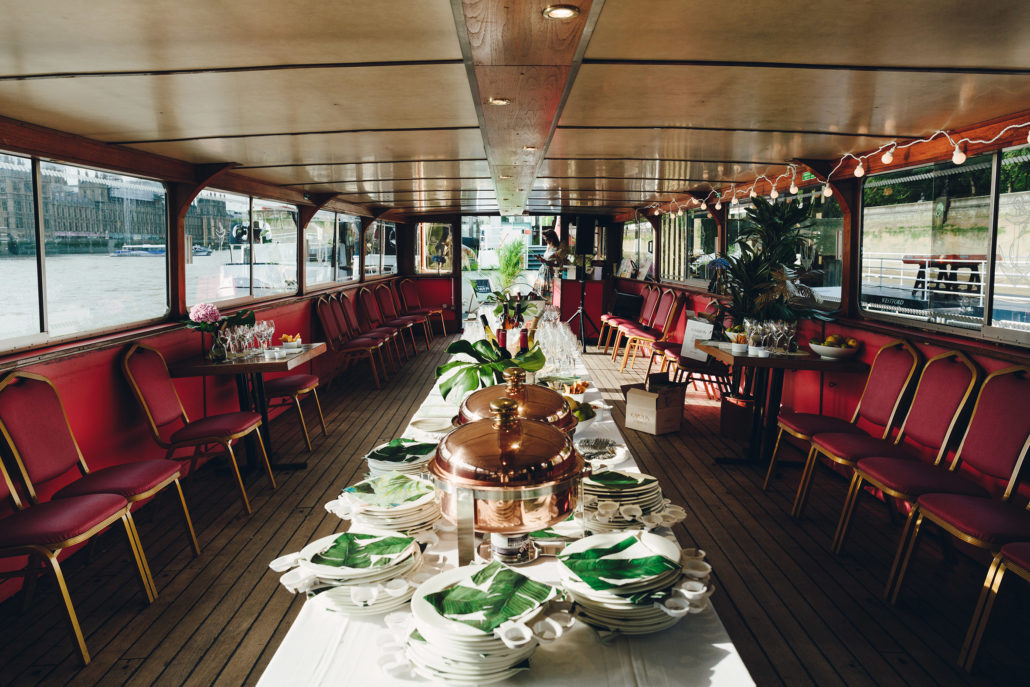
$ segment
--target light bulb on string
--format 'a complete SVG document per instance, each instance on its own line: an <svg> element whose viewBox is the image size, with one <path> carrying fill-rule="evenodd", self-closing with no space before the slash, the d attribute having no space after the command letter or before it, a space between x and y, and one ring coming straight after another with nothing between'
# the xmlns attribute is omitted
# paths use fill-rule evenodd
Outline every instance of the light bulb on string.
<svg viewBox="0 0 1030 687"><path fill-rule="evenodd" d="M734 195L731 198L731 205L735 206L739 204L739 201L735 192L734 191Z"/></svg>
<svg viewBox="0 0 1030 687"><path fill-rule="evenodd" d="M700 206L702 210L707 210L707 204L705 201L701 201L701 202Z"/></svg>
<svg viewBox="0 0 1030 687"><path fill-rule="evenodd" d="M881 158L881 162L886 165L892 164L893 160L893 147L884 152Z"/></svg>
<svg viewBox="0 0 1030 687"><path fill-rule="evenodd" d="M860 178L864 176L866 171L861 160L860 160L858 165L854 171L854 175L856 178Z"/></svg>
<svg viewBox="0 0 1030 687"><path fill-rule="evenodd" d="M749 192L749 197L753 199L754 198L758 195L757 194L753 187L752 188Z"/></svg>
<svg viewBox="0 0 1030 687"><path fill-rule="evenodd" d="M954 151L951 159L954 165L961 165L966 161L967 157L965 153L961 150L957 143L954 149Z"/></svg>
<svg viewBox="0 0 1030 687"><path fill-rule="evenodd" d="M682 207L678 207L677 210L676 215L677 217L681 217L683 215L683 211Z"/></svg>
<svg viewBox="0 0 1030 687"><path fill-rule="evenodd" d="M822 190L822 195L827 198L832 197L833 193L832 189L829 184L825 184Z"/></svg>
<svg viewBox="0 0 1030 687"><path fill-rule="evenodd" d="M721 198L719 201L718 199L715 205L715 209L718 211L722 209L722 207Z"/></svg>
<svg viewBox="0 0 1030 687"><path fill-rule="evenodd" d="M792 181L791 186L790 184L789 190L791 194L795 195L798 193L799 189L797 185Z"/></svg>
<svg viewBox="0 0 1030 687"><path fill-rule="evenodd" d="M770 198L774 199L773 200L777 199L779 195L778 191L774 188L773 188L770 193Z"/></svg>

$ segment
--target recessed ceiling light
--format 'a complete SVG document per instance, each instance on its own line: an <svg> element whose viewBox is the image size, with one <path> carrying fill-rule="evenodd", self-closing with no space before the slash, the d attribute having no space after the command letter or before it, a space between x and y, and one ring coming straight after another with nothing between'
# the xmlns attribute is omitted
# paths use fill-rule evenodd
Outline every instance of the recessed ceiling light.
<svg viewBox="0 0 1030 687"><path fill-rule="evenodd" d="M523 150L527 152L534 152L536 151L536 147L534 146L523 146Z"/></svg>
<svg viewBox="0 0 1030 687"><path fill-rule="evenodd" d="M547 6L543 11L543 16L550 19L568 19L573 18L579 15L580 9L576 6L564 4Z"/></svg>
<svg viewBox="0 0 1030 687"><path fill-rule="evenodd" d="M503 106L508 105L512 102L510 98L498 97L488 97L488 103L492 105L499 106Z"/></svg>
<svg viewBox="0 0 1030 687"><path fill-rule="evenodd" d="M503 180L511 179L513 177L510 175L500 175L499 178Z"/></svg>

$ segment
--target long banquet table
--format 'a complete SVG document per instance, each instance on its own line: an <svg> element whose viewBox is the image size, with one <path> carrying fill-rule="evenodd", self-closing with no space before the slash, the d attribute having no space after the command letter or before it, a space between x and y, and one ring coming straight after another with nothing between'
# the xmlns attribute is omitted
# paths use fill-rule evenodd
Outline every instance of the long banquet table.
<svg viewBox="0 0 1030 687"><path fill-rule="evenodd" d="M711 603L701 613L687 615L672 628L651 635L608 637L604 642L593 628L579 622L556 641L541 645L533 655L529 669L501 684L553 687L585 686L600 687L711 685L746 686L754 683ZM354 617L327 610L317 596L307 600L259 681L260 687L364 685L403 687L432 683L423 679L399 679L387 674L379 664L388 659L382 645L392 641L383 616ZM555 558L543 557L517 570L541 582L556 584L560 565ZM624 443L617 427L604 409L582 434L608 437ZM428 550L446 557L446 568L457 566L457 547L454 533L441 532L440 541ZM437 387L433 389L411 421L428 416L421 413L442 403ZM614 469L639 471L632 456ZM592 384L584 400L601 401L601 395ZM410 424L403 436L425 439ZM577 374L586 379L587 371L579 360Z"/></svg>

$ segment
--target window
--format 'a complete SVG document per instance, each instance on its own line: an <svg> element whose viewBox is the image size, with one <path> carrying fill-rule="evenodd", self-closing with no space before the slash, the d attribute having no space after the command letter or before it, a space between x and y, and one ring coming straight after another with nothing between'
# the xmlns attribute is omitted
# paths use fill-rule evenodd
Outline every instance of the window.
<svg viewBox="0 0 1030 687"><path fill-rule="evenodd" d="M628 222L623 225L623 256L617 272L618 277L653 280L654 231L652 226L646 219L635 222Z"/></svg>
<svg viewBox="0 0 1030 687"><path fill-rule="evenodd" d="M662 215L662 264L661 274L663 280L685 282L692 279L707 280L706 265L716 257L718 242L718 223L705 211L698 209L679 213Z"/></svg>
<svg viewBox="0 0 1030 687"><path fill-rule="evenodd" d="M37 336L41 333L40 298L36 252L36 236L33 191L32 160L0 153L0 256L0 293L4 293L3 306L0 310L0 338L7 344L13 344L23 337Z"/></svg>
<svg viewBox="0 0 1030 687"><path fill-rule="evenodd" d="M966 329L982 329L985 313L984 273L990 251L993 221L991 204L994 155L988 155L970 159L960 167L948 162L881 175L868 179L863 187L860 304L864 310L910 320Z"/></svg>
<svg viewBox="0 0 1030 687"><path fill-rule="evenodd" d="M1011 340L1026 344L1030 335L1030 147L1023 147L1004 151L1001 156L1000 178L997 185L999 192L995 244L990 326L989 332L999 338Z"/></svg>
<svg viewBox="0 0 1030 687"><path fill-rule="evenodd" d="M421 223L417 225L416 248L416 272L425 274L449 275L452 270L452 261L453 251L451 226L447 224L429 223Z"/></svg>
<svg viewBox="0 0 1030 687"><path fill-rule="evenodd" d="M830 304L839 304L841 299L841 286L843 247L843 214L835 197L826 198L822 194L822 185L811 190L802 190L798 197L802 201L810 204L809 226L804 233L810 242L807 248L799 257L801 268L810 275L802 279L802 283L810 287L817 298L822 302Z"/></svg>
<svg viewBox="0 0 1030 687"><path fill-rule="evenodd" d="M306 286L320 285L334 281L334 229L336 217L335 213L327 211L318 211L311 219L306 226L304 231L305 281Z"/></svg>
<svg viewBox="0 0 1030 687"><path fill-rule="evenodd" d="M395 224L389 223L384 225L384 235L382 269L382 274L396 274L398 270L397 265L397 229Z"/></svg>
<svg viewBox="0 0 1030 687"><path fill-rule="evenodd" d="M349 281L358 279L361 226L360 218L348 215L336 214L336 229L337 281Z"/></svg>
<svg viewBox="0 0 1030 687"><path fill-rule="evenodd" d="M249 249L250 197L213 190L202 190L192 202L185 220L186 227L187 261L185 272L187 304L227 301L250 296L250 273L245 249Z"/></svg>
<svg viewBox="0 0 1030 687"><path fill-rule="evenodd" d="M366 276L372 276L381 274L383 227L383 223L376 221L367 229L365 234L364 259L364 271Z"/></svg>
<svg viewBox="0 0 1030 687"><path fill-rule="evenodd" d="M298 289L297 274L297 239L298 227L297 208L292 205L270 200L253 198L251 213L252 232L251 230L252 296L259 297L281 294L296 293Z"/></svg>
<svg viewBox="0 0 1030 687"><path fill-rule="evenodd" d="M218 302L250 297L257 298L297 292L297 211L294 205L206 189L199 194L187 211L186 224L188 259L186 267L187 305L202 302Z"/></svg>

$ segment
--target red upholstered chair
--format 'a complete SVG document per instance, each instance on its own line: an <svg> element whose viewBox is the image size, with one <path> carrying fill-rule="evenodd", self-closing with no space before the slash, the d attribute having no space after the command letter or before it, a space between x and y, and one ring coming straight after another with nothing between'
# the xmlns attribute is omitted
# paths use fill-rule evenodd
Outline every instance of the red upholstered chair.
<svg viewBox="0 0 1030 687"><path fill-rule="evenodd" d="M50 380L42 376L26 372L12 372L0 384L0 431L26 484L40 485L74 471L79 478L54 493L55 499L98 493L114 493L124 498L131 504L148 499L173 484L178 495L191 545L196 556L200 553L193 526L179 481L182 466L179 462L163 459L141 460L91 471L76 441L59 394ZM142 552L142 545L137 540L137 546ZM34 498L34 492L30 489L30 497Z"/></svg>
<svg viewBox="0 0 1030 687"><path fill-rule="evenodd" d="M675 291L668 289L660 295L651 326L646 327L638 324L622 324L618 326L619 332L626 337L626 349L619 372L623 372L632 355L634 361L641 348L650 351L650 346L657 342L663 342L669 337L678 312L680 297Z"/></svg>
<svg viewBox="0 0 1030 687"><path fill-rule="evenodd" d="M649 328L653 325L659 302L661 298L661 290L657 287L652 287L645 297L639 317L635 320L619 319L608 320L609 328L615 330L615 338L613 346L612 358L613 362L617 360L621 344L625 334L622 326L637 326ZM604 351L607 352L607 340Z"/></svg>
<svg viewBox="0 0 1030 687"><path fill-rule="evenodd" d="M446 327L443 308L426 307L422 303L418 287L416 281L411 279L404 279L399 282L398 290L404 307L405 314L410 315L422 315L430 319L434 316L438 316L440 320L442 333L446 335Z"/></svg>
<svg viewBox="0 0 1030 687"><path fill-rule="evenodd" d="M430 346L430 338L428 317L423 315L399 315L395 303L392 289L387 284L378 284L375 289L375 294L380 312L387 323L405 326L412 338L413 348L415 348L414 327L422 326L426 344L428 351Z"/></svg>
<svg viewBox="0 0 1030 687"><path fill-rule="evenodd" d="M783 409L778 416L778 426L779 430L763 485L763 491L767 488L773 474L782 437L785 433L807 442L816 434L836 432L862 432L859 421L884 428L879 436L884 439L889 435L895 414L912 379L920 359L919 353L906 341L894 340L881 347L875 356L861 396L852 418L848 420L819 414L799 413Z"/></svg>
<svg viewBox="0 0 1030 687"><path fill-rule="evenodd" d="M385 345L380 351L385 377L386 358L383 354L388 355L391 363L395 368L399 368L401 363L400 349L397 342L401 332L397 328L385 327L374 327L362 326L361 319L358 314L357 294L349 298L341 291L333 301L338 317L342 321L346 333L351 339L364 338L370 338L383 341Z"/></svg>
<svg viewBox="0 0 1030 687"><path fill-rule="evenodd" d="M813 449L819 452L836 451L834 460L840 461L842 456L854 465L855 470L833 542L833 551L838 554L843 546L856 502L866 480L886 495L911 503L922 493L929 491L954 491L958 493L987 494L981 487L939 466L947 453L953 431L961 414L965 411L980 377L979 369L963 353L948 351L930 359L924 367L911 405L895 441L854 434L819 434L812 438ZM932 452L934 456L930 462L915 459L905 450L910 447L919 450L917 458ZM953 460L952 469L958 465Z"/></svg>
<svg viewBox="0 0 1030 687"><path fill-rule="evenodd" d="M413 354L417 353L412 329L413 323L409 322L397 323L385 321L374 295L368 287L358 288L357 297L357 302L360 307L360 314L364 318L366 331L374 330L379 331L393 331L395 337L399 338L401 342L400 347L403 351L405 358L407 358L406 342L403 337L403 332L408 332L413 348Z"/></svg>
<svg viewBox="0 0 1030 687"><path fill-rule="evenodd" d="M122 368L128 382L147 419L156 443L167 450L165 458L173 458L175 451L184 448L194 448L193 454L189 457L191 475L200 458L221 453L221 448L228 455L246 513L252 512L232 446L233 442L252 433L259 447L270 484L276 486L263 441L258 430L261 424L261 414L248 411L224 413L190 421L182 405L169 373L163 356L153 348L138 343L132 345L123 355ZM209 451L205 449L212 446L219 447Z"/></svg>
<svg viewBox="0 0 1030 687"><path fill-rule="evenodd" d="M323 434L327 436L327 430L317 391L319 384L319 377L308 374L292 374L264 381L264 389L267 399L278 399L271 407L282 407L288 405L295 405L308 451L312 452L312 446L300 402L302 398L309 395L313 397L319 416Z"/></svg>
<svg viewBox="0 0 1030 687"><path fill-rule="evenodd" d="M52 573L63 601L72 633L84 664L90 663L90 657L58 558L61 551L91 538L119 520L123 523L148 601L152 602L155 596L143 553L138 547L138 536L129 514L129 502L118 494L104 493L73 496L36 504L31 484L25 485L33 504L26 506L17 493L5 467L0 462L0 500L10 501L15 511L0 519L0 558L29 556L28 563L24 569L0 573L0 578L24 576L26 602L31 599L40 560Z"/></svg>
<svg viewBox="0 0 1030 687"><path fill-rule="evenodd" d="M1011 503L1030 442L1030 367L1018 366L997 371L988 376L977 399L974 416L959 448L963 467L990 480L1006 484L1001 497L981 496L958 493L924 493L918 497L909 518L914 520L903 554L900 546L895 562L897 573L892 586L888 580L889 599L894 604L899 594L923 524L927 520L953 536L967 543L997 553L1008 542L1030 540L1030 511Z"/></svg>
<svg viewBox="0 0 1030 687"><path fill-rule="evenodd" d="M910 410L916 413L910 426L906 420L893 440L888 437L873 437L861 432L835 432L819 433L812 437L810 448L794 505L793 516L798 518L802 515L816 464L820 456L847 468L854 468L860 458L879 456L907 459L917 459L918 446L935 453L938 459L946 452L950 431L974 389L979 376L975 366L966 356L957 352L947 352L930 359L921 373ZM914 434L913 442L907 441Z"/></svg>
<svg viewBox="0 0 1030 687"><path fill-rule="evenodd" d="M395 341L396 331L392 330L388 333L374 330L353 335L336 349L343 357L344 366L349 365L351 361L358 359L367 359L372 370L373 378L377 388L381 388L379 369L382 369L382 379L386 379L385 351L389 350L388 345L391 341ZM360 332L357 314L352 300L341 294L338 302L350 332ZM378 369L376 362L376 353L379 357L379 364Z"/></svg>
<svg viewBox="0 0 1030 687"><path fill-rule="evenodd" d="M959 664L971 673L984 632L1005 572L1010 570L1030 583L1030 541L1008 543L1003 546L994 558L990 566L959 657Z"/></svg>
<svg viewBox="0 0 1030 687"><path fill-rule="evenodd" d="M658 288L647 284L642 292L643 300L641 310L636 319L622 317L612 314L605 314L601 316L601 327L598 340L600 348L602 338L604 343L604 352L607 353L610 345L612 334L616 334L616 340L618 340L618 328L619 324L648 323L652 320L660 295Z"/></svg>

